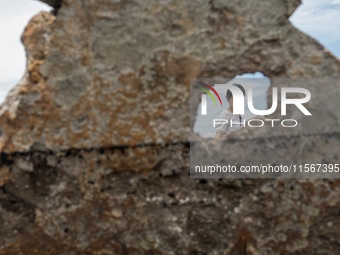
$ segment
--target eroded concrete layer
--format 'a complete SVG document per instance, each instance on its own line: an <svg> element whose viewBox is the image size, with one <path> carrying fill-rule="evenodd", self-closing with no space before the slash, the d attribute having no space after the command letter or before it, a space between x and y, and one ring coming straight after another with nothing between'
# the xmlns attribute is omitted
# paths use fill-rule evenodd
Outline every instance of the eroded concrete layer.
<svg viewBox="0 0 340 255"><path fill-rule="evenodd" d="M22 38L26 48L28 57L27 73L0 109L0 124L2 132L0 150L7 152L26 151L36 147L54 150L73 148L87 148L125 145L158 144L187 141L189 132L189 79L193 77L232 77L238 73L260 71L270 77L286 76L333 77L338 76L340 63L317 43L291 26L287 19L297 5L299 1L249 1L241 4L237 1L129 1L87 1L64 0L56 19L52 14L42 13L33 18L26 28Z"/></svg>
<svg viewBox="0 0 340 255"><path fill-rule="evenodd" d="M15 154L9 157L2 156L2 162L6 162L6 167L1 167L0 209L1 213L0 230L0 254L8 255L15 254L113 254L117 255L130 254L257 254L261 255L296 254L339 254L340 244L338 239L340 198L340 180L220 179L221 180L192 179L188 178L188 144L174 144L163 147L158 146L139 148L118 148L91 150L74 150L57 153L51 152L34 152ZM147 151L160 155L157 161L146 163L140 172L131 171L129 166L120 169L114 165L117 161L127 159L133 151Z"/></svg>

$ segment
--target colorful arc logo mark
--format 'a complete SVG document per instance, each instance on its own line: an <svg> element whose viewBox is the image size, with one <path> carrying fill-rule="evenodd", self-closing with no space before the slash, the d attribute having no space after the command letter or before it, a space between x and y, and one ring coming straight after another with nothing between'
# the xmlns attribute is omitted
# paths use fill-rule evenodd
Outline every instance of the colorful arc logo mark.
<svg viewBox="0 0 340 255"><path fill-rule="evenodd" d="M215 106L217 103L217 102L214 96L210 91L210 90L215 94L218 99L221 106L222 106L222 101L219 95L215 89L211 86L202 82L196 82L201 85L200 89L204 92L206 93L201 95L201 109L202 115L206 115L207 113L207 95L208 94L214 103Z"/></svg>

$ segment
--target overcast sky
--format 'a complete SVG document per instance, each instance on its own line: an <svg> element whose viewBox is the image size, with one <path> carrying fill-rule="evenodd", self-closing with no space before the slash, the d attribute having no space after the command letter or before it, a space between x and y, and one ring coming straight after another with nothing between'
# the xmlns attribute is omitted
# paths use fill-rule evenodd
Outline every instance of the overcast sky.
<svg viewBox="0 0 340 255"><path fill-rule="evenodd" d="M0 41L0 81L16 80L20 79L24 72L26 60L24 49L20 40L20 37L25 27L30 19L41 10L49 11L50 10L49 6L35 0L12 0L8 1L4 0L0 0L0 34L2 35Z"/></svg>
<svg viewBox="0 0 340 255"><path fill-rule="evenodd" d="M7 94L8 90L21 78L24 72L26 62L24 49L20 41L20 37L24 28L32 16L42 10L49 11L50 7L36 0L0 0L0 32L1 36L0 45L0 103L3 99L3 96ZM290 19L293 25L302 31L310 35L321 43L340 59L340 0L304 0L302 5L297 9Z"/></svg>
<svg viewBox="0 0 340 255"><path fill-rule="evenodd" d="M290 18L291 23L296 27L302 31L309 35L318 41L322 44L332 52L340 59L340 34L339 30L340 26L340 0L303 0L302 3Z"/></svg>

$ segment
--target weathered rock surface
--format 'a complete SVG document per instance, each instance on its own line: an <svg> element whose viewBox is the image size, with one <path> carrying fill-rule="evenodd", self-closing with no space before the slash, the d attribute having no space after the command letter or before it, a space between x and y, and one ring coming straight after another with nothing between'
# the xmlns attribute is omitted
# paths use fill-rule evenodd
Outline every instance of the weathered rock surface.
<svg viewBox="0 0 340 255"><path fill-rule="evenodd" d="M22 39L27 51L27 71L24 78L10 93L0 110L1 148L0 182L0 254L212 254L339 254L340 181L336 180L302 180L244 179L198 180L189 178L189 136L190 132L189 79L194 77L233 76L240 73L260 71L270 77L338 77L340 69L339 61L317 43L291 26L287 19L298 5L299 1L278 0L272 1L170 1L64 0L57 16L43 12L34 17L25 29ZM250 132L229 143L238 151L261 162L275 146L284 159L298 162L316 157L320 160L329 163L339 162L339 121L335 127L322 133L305 134L267 139L262 135ZM253 150L257 143L266 149ZM291 150L286 145L299 146Z"/></svg>
<svg viewBox="0 0 340 255"><path fill-rule="evenodd" d="M64 1L56 19L53 15L43 13L33 18L23 34L23 41L28 51L28 70L17 91L3 106L0 115L0 124L4 134L0 141L0 149L5 152L28 151L35 144L54 150L73 148L87 148L123 145L156 144L187 141L189 133L188 89L190 77L212 77L216 75L231 77L239 73L261 71L269 77L288 76L336 77L339 72L339 62L318 44L292 27L287 19L292 10L286 1L277 1L273 9L272 4L266 1L243 3L236 1L163 1L155 3L151 1L134 2L124 1Z"/></svg>

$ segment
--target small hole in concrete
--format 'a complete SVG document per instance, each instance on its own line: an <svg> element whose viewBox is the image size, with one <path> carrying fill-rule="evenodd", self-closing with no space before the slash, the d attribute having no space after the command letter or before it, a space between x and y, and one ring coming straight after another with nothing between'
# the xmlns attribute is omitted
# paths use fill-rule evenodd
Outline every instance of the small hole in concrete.
<svg viewBox="0 0 340 255"><path fill-rule="evenodd" d="M226 97L227 88L222 84L240 84L245 89L247 97L247 90L251 88L253 92L253 103L255 108L259 110L267 109L267 92L270 85L270 80L260 72L255 73L247 73L238 75L231 79L227 79L223 77L220 78L206 79L206 82L202 81L202 82L207 84L214 88L220 98L218 98L214 91L209 90L210 95L206 97L206 113L202 113L202 107L201 103L198 105L196 117L193 129L194 132L204 138L215 138L216 129L213 125L214 119L218 119L221 112L229 108L230 104ZM246 104L245 105L243 119L248 120L255 116L255 115L251 113Z"/></svg>

